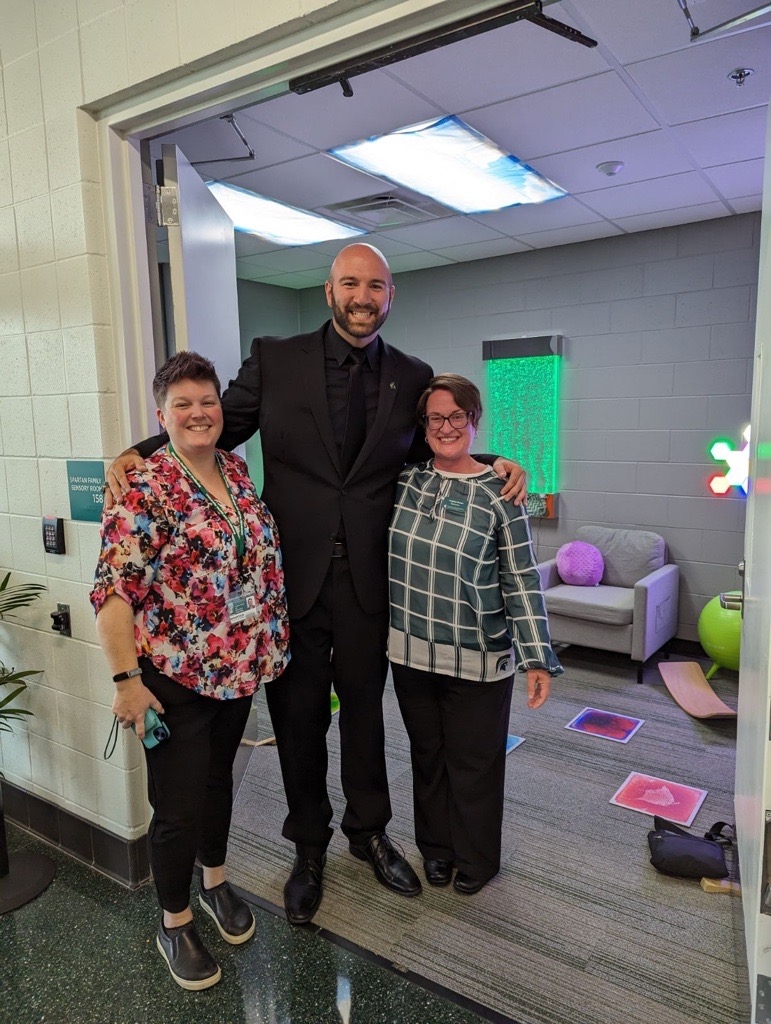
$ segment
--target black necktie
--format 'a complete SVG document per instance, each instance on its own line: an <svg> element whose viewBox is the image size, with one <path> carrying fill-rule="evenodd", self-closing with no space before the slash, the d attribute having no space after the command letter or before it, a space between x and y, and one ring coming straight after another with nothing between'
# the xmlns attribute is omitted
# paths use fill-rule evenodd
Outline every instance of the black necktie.
<svg viewBox="0 0 771 1024"><path fill-rule="evenodd" d="M362 448L366 434L366 405L363 376L364 352L353 348L346 358L349 364L349 381L345 431L341 454L341 464L344 475L348 474Z"/></svg>

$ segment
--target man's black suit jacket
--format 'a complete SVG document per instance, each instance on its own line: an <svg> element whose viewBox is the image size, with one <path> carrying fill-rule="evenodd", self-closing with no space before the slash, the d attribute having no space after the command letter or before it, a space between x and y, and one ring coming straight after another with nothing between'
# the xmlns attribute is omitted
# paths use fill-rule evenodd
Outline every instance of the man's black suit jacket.
<svg viewBox="0 0 771 1024"><path fill-rule="evenodd" d="M312 606L325 579L342 515L353 583L361 606L370 614L388 607L387 566L387 532L393 508L397 476L406 462L422 461L432 455L415 423L416 402L434 373L428 364L381 342L380 389L376 415L361 451L348 476L343 479L327 403L323 339L327 324L317 331L288 338L267 337L254 339L250 354L222 397L225 428L218 445L230 449L244 442L259 429L264 465L264 487L262 496L277 522L283 555L289 612L292 619L304 616ZM158 446L157 438L136 446L145 457Z"/></svg>

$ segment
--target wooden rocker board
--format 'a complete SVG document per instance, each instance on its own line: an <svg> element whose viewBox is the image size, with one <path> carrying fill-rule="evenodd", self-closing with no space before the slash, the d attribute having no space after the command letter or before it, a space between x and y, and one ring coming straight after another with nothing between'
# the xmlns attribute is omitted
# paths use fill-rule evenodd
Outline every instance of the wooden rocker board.
<svg viewBox="0 0 771 1024"><path fill-rule="evenodd" d="M738 713L722 701L714 691L705 677L700 665L696 662L681 662L663 661L658 664L658 668L667 688L677 703L692 717L703 719L714 718L735 718Z"/></svg>

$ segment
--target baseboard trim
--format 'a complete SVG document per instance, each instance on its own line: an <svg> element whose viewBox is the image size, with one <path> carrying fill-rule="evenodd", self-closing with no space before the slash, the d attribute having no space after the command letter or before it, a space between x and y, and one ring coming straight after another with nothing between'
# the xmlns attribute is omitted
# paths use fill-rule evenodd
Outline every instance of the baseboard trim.
<svg viewBox="0 0 771 1024"><path fill-rule="evenodd" d="M131 840L125 839L5 780L1 780L4 813L7 819L54 846L59 847L80 861L93 867L130 888L137 888L151 877L148 857L146 836Z"/></svg>

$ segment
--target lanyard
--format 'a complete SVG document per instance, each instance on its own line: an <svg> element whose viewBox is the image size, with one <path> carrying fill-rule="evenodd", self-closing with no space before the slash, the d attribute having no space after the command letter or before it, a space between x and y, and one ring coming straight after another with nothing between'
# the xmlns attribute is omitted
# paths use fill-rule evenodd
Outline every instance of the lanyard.
<svg viewBox="0 0 771 1024"><path fill-rule="evenodd" d="M222 469L219 453L215 452L215 458L220 475L231 501L237 517L237 526L233 524L225 508L207 489L179 456L176 452L170 439L168 445L168 451L178 463L186 477L192 481L223 520L233 537L239 564L241 565L245 551L246 543L246 527L243 514L234 496L229 483Z"/></svg>

